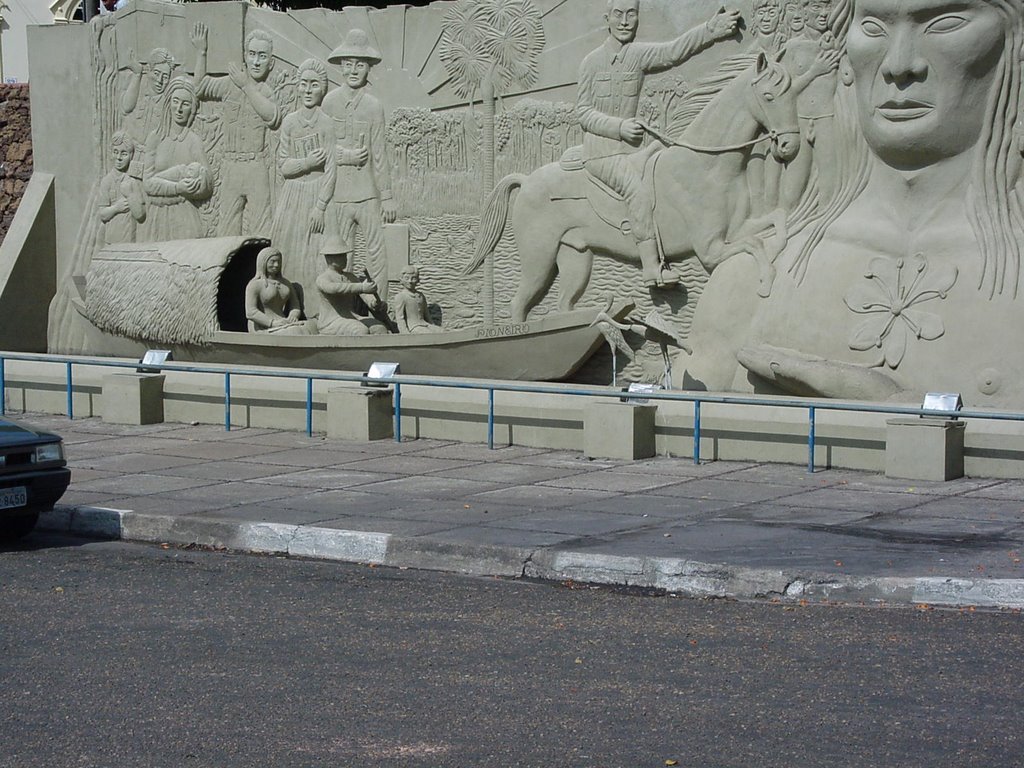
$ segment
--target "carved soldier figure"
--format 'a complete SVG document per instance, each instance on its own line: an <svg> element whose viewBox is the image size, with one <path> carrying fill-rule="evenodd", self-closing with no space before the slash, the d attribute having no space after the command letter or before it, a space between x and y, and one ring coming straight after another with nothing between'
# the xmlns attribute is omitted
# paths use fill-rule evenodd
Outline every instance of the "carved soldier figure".
<svg viewBox="0 0 1024 768"><path fill-rule="evenodd" d="M134 242L136 238L137 224L145 220L145 198L140 180L132 177L128 172L136 151L135 142L123 131L118 131L111 139L111 152L114 162L114 168L101 180L99 190L99 216L104 225L104 241L108 244Z"/></svg>
<svg viewBox="0 0 1024 768"><path fill-rule="evenodd" d="M716 42L734 36L741 19L737 10L720 10L706 23L667 43L634 43L639 22L639 0L609 0L605 17L609 32L608 40L584 59L580 69L577 113L584 133L583 156L587 171L625 198L634 237L639 247L644 285L650 287L674 284L679 280L661 261L656 242L652 200L642 184L642 167L638 167L633 156L641 150L645 131L636 117L646 74L677 66Z"/></svg>
<svg viewBox="0 0 1024 768"><path fill-rule="evenodd" d="M166 89L177 64L170 52L163 48L155 48L150 53L146 66L135 59L133 51L129 50L129 60L128 69L132 72L132 76L121 98L120 105L121 111L124 116L124 129L136 147L142 147L152 131L156 130L160 125ZM134 178L142 179L142 160L141 153L136 153L129 171ZM142 87L145 72L146 89Z"/></svg>
<svg viewBox="0 0 1024 768"><path fill-rule="evenodd" d="M195 77L200 100L223 102L223 157L220 174L218 235L255 234L265 232L269 226L272 183L270 158L268 154L268 131L278 129L284 114L267 79L274 66L273 40L269 34L261 30L254 30L246 36L244 48L245 68L234 62L228 65L229 75L217 77L207 75L208 28L200 23L195 25L191 39L198 52Z"/></svg>
<svg viewBox="0 0 1024 768"><path fill-rule="evenodd" d="M385 112L379 100L365 91L371 67L381 61L381 56L370 44L365 31L354 28L328 58L328 62L341 66L342 84L327 95L321 109L334 120L337 143L335 157L338 169L329 227L333 227L344 240L351 241L353 226L358 225L366 243L367 265L381 300L386 300L388 289L388 273L382 224L395 222L396 208L392 199L390 174L385 151Z"/></svg>

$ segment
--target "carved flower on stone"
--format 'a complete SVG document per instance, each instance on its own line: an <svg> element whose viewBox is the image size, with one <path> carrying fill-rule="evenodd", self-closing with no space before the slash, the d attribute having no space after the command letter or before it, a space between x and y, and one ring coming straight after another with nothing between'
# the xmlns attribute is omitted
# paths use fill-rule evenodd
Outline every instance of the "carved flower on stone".
<svg viewBox="0 0 1024 768"><path fill-rule="evenodd" d="M936 340L944 334L944 324L937 314L922 309L921 305L936 299L944 299L957 280L958 274L956 267L930 265L920 253L909 260L878 257L871 260L865 278L871 282L854 286L843 300L852 312L868 316L852 331L849 343L851 349L863 352L877 347L883 351L885 365L893 369L897 368L904 357L909 339Z"/></svg>

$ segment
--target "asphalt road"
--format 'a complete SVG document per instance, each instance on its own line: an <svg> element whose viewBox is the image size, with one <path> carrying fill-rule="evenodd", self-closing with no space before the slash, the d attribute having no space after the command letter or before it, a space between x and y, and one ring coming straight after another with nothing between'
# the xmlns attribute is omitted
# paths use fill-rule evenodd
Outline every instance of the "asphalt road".
<svg viewBox="0 0 1024 768"><path fill-rule="evenodd" d="M36 534L19 547L0 551L0 766L16 768L79 766L460 766L624 766L741 766L748 768L803 766L1024 766L1024 616L1006 613L711 602L303 561L79 540Z"/></svg>

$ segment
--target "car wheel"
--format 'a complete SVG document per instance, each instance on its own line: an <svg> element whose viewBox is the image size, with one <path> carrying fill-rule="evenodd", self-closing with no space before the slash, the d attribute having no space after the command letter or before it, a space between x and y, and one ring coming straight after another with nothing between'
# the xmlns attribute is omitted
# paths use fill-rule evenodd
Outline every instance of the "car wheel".
<svg viewBox="0 0 1024 768"><path fill-rule="evenodd" d="M13 541L23 537L32 531L36 525L40 514L36 512L26 515L4 519L0 519L0 541Z"/></svg>

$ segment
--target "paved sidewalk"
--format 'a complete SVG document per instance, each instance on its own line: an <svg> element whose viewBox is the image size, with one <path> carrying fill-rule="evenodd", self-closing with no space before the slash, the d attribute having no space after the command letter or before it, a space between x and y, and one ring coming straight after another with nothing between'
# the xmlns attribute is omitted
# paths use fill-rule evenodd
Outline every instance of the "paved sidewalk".
<svg viewBox="0 0 1024 768"><path fill-rule="evenodd" d="M1024 607L1024 482L969 478L947 483L913 483L862 472L829 469L810 474L803 467L729 462L694 465L691 460L663 458L634 462L587 460L579 453L520 447L487 450L486 446L433 440L345 442L291 432L169 424L135 428L34 413L20 418L64 435L73 482L59 507L42 522L45 527L128 538L463 572L643 586L702 596L904 602Z"/></svg>

